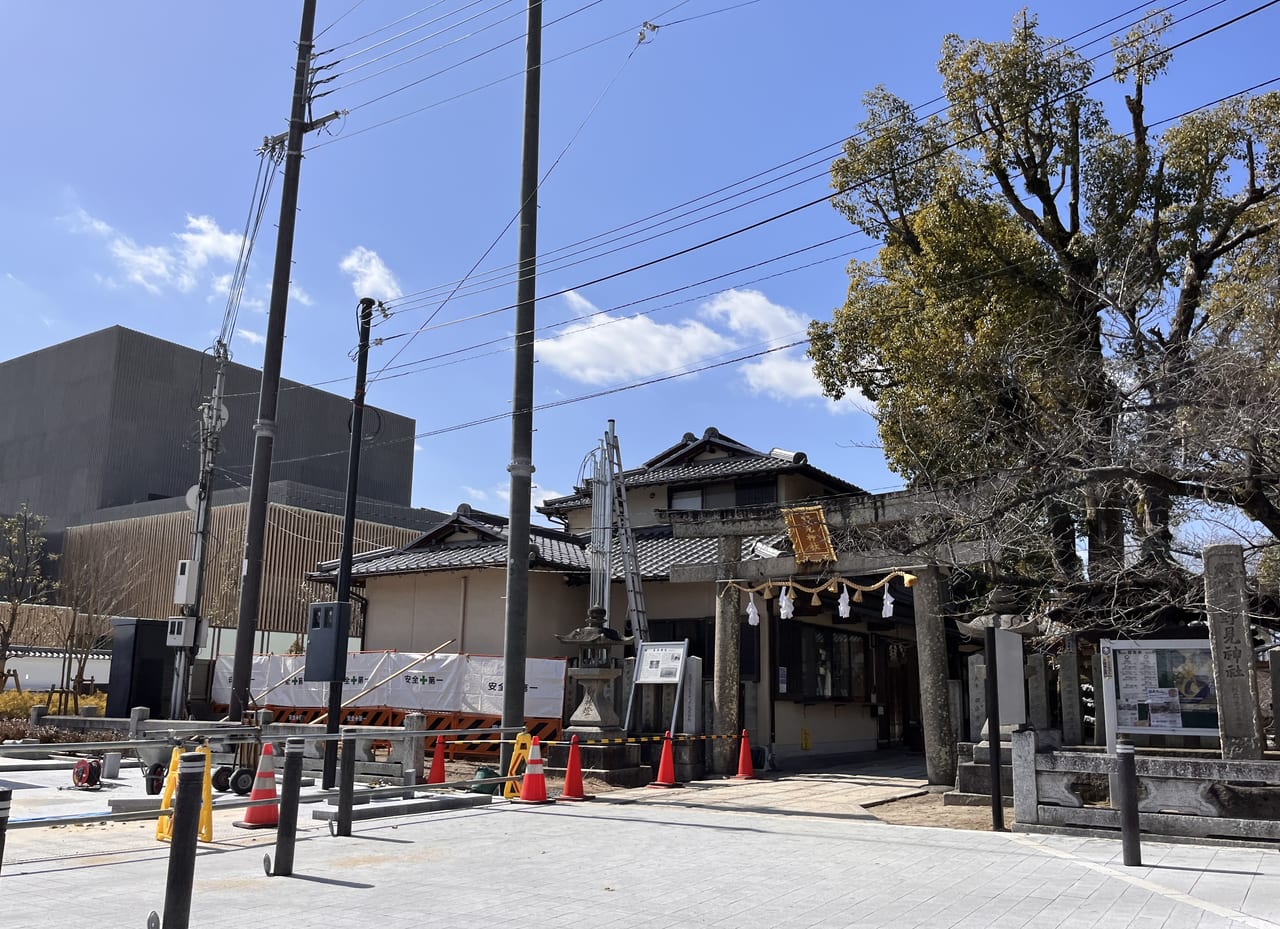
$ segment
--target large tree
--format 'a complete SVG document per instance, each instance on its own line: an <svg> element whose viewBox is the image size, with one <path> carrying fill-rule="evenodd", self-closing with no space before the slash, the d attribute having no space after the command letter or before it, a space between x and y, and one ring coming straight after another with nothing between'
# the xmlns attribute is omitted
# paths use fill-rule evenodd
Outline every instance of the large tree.
<svg viewBox="0 0 1280 929"><path fill-rule="evenodd" d="M1114 576L1136 550L1145 564L1172 565L1174 528L1190 502L1231 507L1280 538L1280 431L1276 230L1280 211L1280 95L1235 98L1195 110L1157 128L1148 122L1147 101L1171 60L1161 40L1170 18L1152 13L1115 44L1111 79L1124 86L1124 125L1113 127L1100 101L1092 62L1061 43L1040 35L1035 17L1021 14L1007 43L945 38L939 65L947 107L944 114L923 115L882 87L864 96L865 117L832 167L835 207L881 245L873 260L852 262L847 297L830 322L812 324L810 356L829 397L857 390L876 404L881 439L889 465L918 487L977 477L988 490L983 518L1039 575L1061 586L1085 576L1076 542L1087 539L1089 580Z"/></svg>

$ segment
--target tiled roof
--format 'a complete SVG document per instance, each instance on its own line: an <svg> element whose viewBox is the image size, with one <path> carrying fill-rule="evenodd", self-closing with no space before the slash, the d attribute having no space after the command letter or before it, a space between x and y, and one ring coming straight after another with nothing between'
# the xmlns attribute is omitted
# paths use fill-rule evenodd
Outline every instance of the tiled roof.
<svg viewBox="0 0 1280 929"><path fill-rule="evenodd" d="M637 555L643 579L668 579L672 565L714 563L718 556L717 550L718 540L714 538L673 538L670 525L636 531ZM749 536L743 540L743 559L749 559L762 556L756 543L779 543L786 536ZM619 542L615 538L612 562L612 575L615 580L623 578L622 564L619 552Z"/></svg>
<svg viewBox="0 0 1280 929"><path fill-rule="evenodd" d="M470 543L441 545L418 549L384 550L364 556L353 564L352 578L364 578L397 574L484 568L505 568L507 561L506 541L476 541ZM713 563L717 556L717 540L713 538L673 538L670 525L640 529L636 534L637 554L643 580L667 579L674 564ZM558 534L539 535L536 530L530 542L536 550L533 564L571 573L582 573L591 570L587 538L576 539ZM747 537L743 542L743 558L766 557L773 548L785 543L785 535ZM615 536L612 576L616 581L624 578L618 540ZM320 574L334 574L334 562L322 564Z"/></svg>
<svg viewBox="0 0 1280 929"><path fill-rule="evenodd" d="M508 548L506 540L492 541L483 540L469 543L443 545L418 549L408 548L376 553L362 558L352 565L352 578L364 578L384 575L473 568L506 567ZM570 572L581 572L589 569L589 557L585 545L568 538L535 535L530 540L535 551L532 563ZM318 573L333 574L332 563L324 563Z"/></svg>
<svg viewBox="0 0 1280 929"><path fill-rule="evenodd" d="M834 475L811 466L771 455L763 455L758 457L734 457L710 459L646 470L640 469L624 472L624 485L629 488L665 484L687 484L791 472L807 474L833 487L837 492L858 493L860 488ZM589 505L591 501L591 494L584 489L574 494L547 500L538 508L543 512L564 510Z"/></svg>

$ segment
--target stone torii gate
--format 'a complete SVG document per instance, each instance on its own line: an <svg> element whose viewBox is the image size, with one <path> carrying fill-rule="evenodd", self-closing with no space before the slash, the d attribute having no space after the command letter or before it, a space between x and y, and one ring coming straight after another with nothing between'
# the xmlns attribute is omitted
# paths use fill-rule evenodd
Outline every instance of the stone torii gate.
<svg viewBox="0 0 1280 929"><path fill-rule="evenodd" d="M758 582L812 572L793 556L742 560L742 541L747 537L785 532L784 506L695 511L663 510L655 514L672 525L675 538L718 538L716 564L673 565L670 578L672 583L717 582L713 678L713 734L733 737L741 728L738 700L740 677L739 590L725 580ZM930 784L955 784L956 775L956 739L949 699L945 625L940 564L977 563L991 556L986 546L968 543L906 555L888 550L838 553L836 561L823 566L826 570L845 575L875 574L901 570L914 574L915 626L927 773ZM828 527L833 529L881 526L940 511L937 496L904 492L893 494L804 502L804 506L822 505ZM713 741L713 766L718 773L729 773L734 745L731 737ZM915 564L904 564L904 559L915 559Z"/></svg>

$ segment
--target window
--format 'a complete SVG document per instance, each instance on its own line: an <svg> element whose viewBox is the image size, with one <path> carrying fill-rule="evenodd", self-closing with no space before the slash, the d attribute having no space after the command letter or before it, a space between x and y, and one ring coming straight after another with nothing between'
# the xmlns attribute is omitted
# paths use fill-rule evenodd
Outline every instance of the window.
<svg viewBox="0 0 1280 929"><path fill-rule="evenodd" d="M866 640L864 635L801 622L789 621L779 627L778 694L780 698L808 702L824 700L857 702L866 700L868 695L866 668Z"/></svg>
<svg viewBox="0 0 1280 929"><path fill-rule="evenodd" d="M777 489L776 480L771 479L738 483L736 489L736 506L743 507L773 504L777 502Z"/></svg>
<svg viewBox="0 0 1280 929"><path fill-rule="evenodd" d="M670 510L699 510L703 509L702 498L702 490L698 488L686 490L672 490L670 498Z"/></svg>

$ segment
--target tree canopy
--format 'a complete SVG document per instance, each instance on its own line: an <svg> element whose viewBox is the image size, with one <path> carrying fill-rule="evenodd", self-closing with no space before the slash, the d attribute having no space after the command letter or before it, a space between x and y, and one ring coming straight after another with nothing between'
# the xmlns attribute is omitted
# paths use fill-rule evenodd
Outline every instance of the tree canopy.
<svg viewBox="0 0 1280 929"><path fill-rule="evenodd" d="M1087 540L1089 578L1099 579L1129 563L1174 564L1176 524L1192 505L1233 508L1274 537L1280 536L1280 369L1276 363L1280 337L1280 243L1280 94L1234 97L1153 125L1146 109L1172 59L1162 40L1171 18L1151 13L1114 44L1111 73L1096 77L1093 61L1041 33L1034 17L1023 13L1005 43L945 37L939 64L947 110L925 116L881 86L863 96L864 117L831 168L835 208L881 245L874 259L850 263L848 295L829 323L812 324L810 355L825 392L834 399L856 390L876 405L881 440L890 466L917 487L976 477L999 490L984 518L1034 571L1061 584L1083 579L1077 541ZM1097 91L1109 80L1124 86L1124 119L1114 126Z"/></svg>

